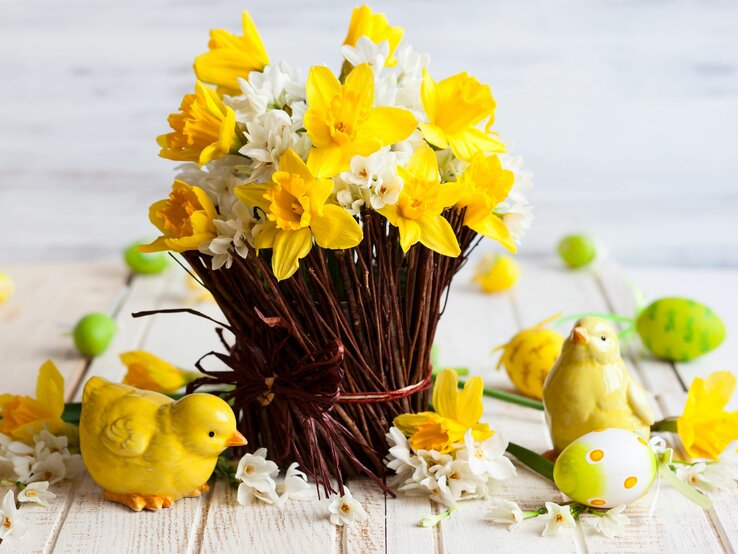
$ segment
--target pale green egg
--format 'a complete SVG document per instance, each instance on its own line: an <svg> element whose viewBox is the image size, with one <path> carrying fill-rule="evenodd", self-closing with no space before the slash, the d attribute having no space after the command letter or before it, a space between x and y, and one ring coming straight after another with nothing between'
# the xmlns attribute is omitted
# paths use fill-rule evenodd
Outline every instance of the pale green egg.
<svg viewBox="0 0 738 554"><path fill-rule="evenodd" d="M653 302L637 316L637 330L645 346L658 357L672 361L689 361L710 351L719 346L724 339L726 332L723 322L710 308L693 300L682 298L663 298Z"/></svg>
<svg viewBox="0 0 738 554"><path fill-rule="evenodd" d="M576 440L566 447L557 459L554 469L554 479L559 489L571 499L582 504L598 508L606 508L633 503L647 493L656 477L658 466L656 456L647 441L637 433L627 430L611 428L589 433Z"/></svg>

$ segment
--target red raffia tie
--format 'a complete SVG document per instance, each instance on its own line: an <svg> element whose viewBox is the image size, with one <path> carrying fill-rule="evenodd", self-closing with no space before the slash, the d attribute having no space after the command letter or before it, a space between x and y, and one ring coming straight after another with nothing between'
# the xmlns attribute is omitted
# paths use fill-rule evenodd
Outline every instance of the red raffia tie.
<svg viewBox="0 0 738 554"><path fill-rule="evenodd" d="M348 393L340 392L339 396L338 403L356 403L360 404L367 403L375 403L396 400L403 398L427 389L431 387L431 374L428 374L422 381L399 389L389 391L377 392L368 392Z"/></svg>

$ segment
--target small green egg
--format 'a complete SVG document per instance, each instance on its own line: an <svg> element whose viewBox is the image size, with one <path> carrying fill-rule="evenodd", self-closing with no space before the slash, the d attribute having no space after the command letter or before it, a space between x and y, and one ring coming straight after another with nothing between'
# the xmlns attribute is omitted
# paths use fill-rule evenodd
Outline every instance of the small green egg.
<svg viewBox="0 0 738 554"><path fill-rule="evenodd" d="M580 268L589 265L595 258L597 253L594 241L589 236L578 234L565 236L559 243L558 248L559 254L567 266L571 268Z"/></svg>
<svg viewBox="0 0 738 554"><path fill-rule="evenodd" d="M169 259L168 254L164 252L144 253L138 251L138 246L146 243L140 241L130 244L124 251L124 260L128 266L134 273L146 275L158 274L165 270L169 264Z"/></svg>
<svg viewBox="0 0 738 554"><path fill-rule="evenodd" d="M656 356L671 361L688 361L698 357L712 350L721 344L725 336L725 327L720 318L708 307L693 300L682 298L664 298L655 301L641 311L637 318L636 327L644 345Z"/></svg>
<svg viewBox="0 0 738 554"><path fill-rule="evenodd" d="M113 319L107 315L102 313L90 313L81 318L73 330L73 336L74 342L79 352L86 357L94 357L104 352L117 331L117 326Z"/></svg>

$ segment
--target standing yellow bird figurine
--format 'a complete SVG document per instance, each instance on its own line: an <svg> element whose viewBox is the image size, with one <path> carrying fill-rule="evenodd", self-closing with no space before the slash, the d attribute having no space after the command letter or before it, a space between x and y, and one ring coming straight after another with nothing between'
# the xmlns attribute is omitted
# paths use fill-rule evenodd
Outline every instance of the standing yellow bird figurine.
<svg viewBox="0 0 738 554"><path fill-rule="evenodd" d="M198 393L188 395L177 401L156 392L140 390L126 385L114 383L99 377L92 377L84 388L80 425L80 448L85 465L95 482L103 488L106 499L123 504L136 511L144 509L155 510L169 506L182 497L198 496L208 490L207 482L214 470L219 454L228 447L245 445L247 441L237 429L235 417L228 403L213 395Z"/></svg>
<svg viewBox="0 0 738 554"><path fill-rule="evenodd" d="M555 450L559 452L576 439L592 431L608 428L618 428L636 431L648 439L654 419L653 411L648 399L640 385L633 379L621 358L617 333L607 321L596 317L583 317L577 321L571 333L564 342L561 354L544 383L543 398L547 422Z"/></svg>

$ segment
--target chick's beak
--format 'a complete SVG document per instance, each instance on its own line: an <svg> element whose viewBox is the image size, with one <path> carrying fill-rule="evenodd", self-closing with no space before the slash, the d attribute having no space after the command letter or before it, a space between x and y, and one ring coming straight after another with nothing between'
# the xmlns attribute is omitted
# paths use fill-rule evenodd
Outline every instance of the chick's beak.
<svg viewBox="0 0 738 554"><path fill-rule="evenodd" d="M585 327L577 326L572 331L571 339L574 344L587 344L589 341L589 335Z"/></svg>
<svg viewBox="0 0 738 554"><path fill-rule="evenodd" d="M248 442L246 438L238 431L234 431L234 433L229 437L225 443L226 446L245 446Z"/></svg>

